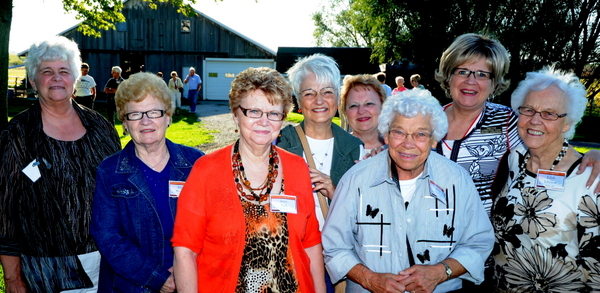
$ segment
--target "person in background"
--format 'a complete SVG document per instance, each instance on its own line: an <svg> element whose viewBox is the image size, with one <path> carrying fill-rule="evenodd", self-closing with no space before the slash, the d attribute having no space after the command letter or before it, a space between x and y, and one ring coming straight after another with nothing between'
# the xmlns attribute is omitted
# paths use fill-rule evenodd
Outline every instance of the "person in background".
<svg viewBox="0 0 600 293"><path fill-rule="evenodd" d="M420 84L421 78L422 77L418 74L412 74L410 78L410 82L414 90L415 88L424 89L426 88L424 86Z"/></svg>
<svg viewBox="0 0 600 293"><path fill-rule="evenodd" d="M192 66L189 70L189 75L185 78L184 83L188 85L188 95L187 97L190 104L190 109L191 113L196 113L196 109L197 97L199 93L202 86L202 82L200 77L195 72L195 70Z"/></svg>
<svg viewBox="0 0 600 293"><path fill-rule="evenodd" d="M176 71L172 71L171 74L171 79L169 79L168 86L172 95L173 106L175 110L175 114L179 114L179 111L181 107L181 98L183 91L183 83L179 77Z"/></svg>
<svg viewBox="0 0 600 293"><path fill-rule="evenodd" d="M172 236L177 203L179 193L189 174L195 161L204 154L199 150L174 143L165 138L167 129L172 121L173 108L171 98L171 93L162 79L150 73L135 73L120 85L115 97L118 116L132 139L122 150L104 160L97 169L96 184L92 209L92 221L90 231L95 240L102 257L99 286L99 292L175 292L175 283L172 271L174 255L170 240Z"/></svg>
<svg viewBox="0 0 600 293"><path fill-rule="evenodd" d="M100 255L89 231L92 199L95 183L96 168L105 158L121 149L120 140L113 126L98 113L73 101L72 97L76 81L80 74L81 62L79 49L76 43L63 37L54 37L31 45L25 64L30 84L37 92L38 100L27 110L14 117L0 134L0 258L4 271L4 278L7 292L97 292Z"/></svg>
<svg viewBox="0 0 600 293"><path fill-rule="evenodd" d="M341 94L341 111L348 119L348 123L351 129L351 134L357 137L363 142L364 148L362 148L360 158L364 158L365 154L370 154L371 150L383 147L385 144L383 135L378 131L378 119L381 112L382 105L386 98L386 94L383 88L377 79L370 75L356 75L345 79Z"/></svg>
<svg viewBox="0 0 600 293"><path fill-rule="evenodd" d="M320 234L314 208L308 169L304 160L273 145L285 118L293 106L291 88L283 76L274 69L262 67L247 69L238 74L233 81L229 95L229 101L234 121L239 129L240 137L235 143L203 157L196 162L180 196L172 241L175 252L175 280L178 293L199 292L325 292L323 259Z"/></svg>
<svg viewBox="0 0 600 293"><path fill-rule="evenodd" d="M394 95L396 94L404 91L408 89L404 86L405 79L401 76L397 76L395 79L395 80L397 87L392 90L392 95Z"/></svg>
<svg viewBox="0 0 600 293"><path fill-rule="evenodd" d="M345 173L337 187L322 235L326 267L334 283L347 276L347 292L449 292L461 288L463 278L480 284L484 278L484 264L493 247L494 237L492 226L479 198L477 191L469 175L462 167L431 150L448 129L447 119L438 101L427 90L410 90L391 97L384 102L379 121L379 131L385 134L385 141L390 147L370 159L359 162Z"/></svg>
<svg viewBox="0 0 600 293"><path fill-rule="evenodd" d="M375 76L384 89L386 93L386 97L388 97L392 95L392 89L386 83L385 85L386 79L386 74L382 72L379 73L375 75Z"/></svg>
<svg viewBox="0 0 600 293"><path fill-rule="evenodd" d="M106 94L106 110L108 121L114 125L114 118L116 111L115 94L121 82L125 80L121 77L122 69L118 66L113 66L111 70L111 77L105 86L104 91Z"/></svg>
<svg viewBox="0 0 600 293"><path fill-rule="evenodd" d="M513 149L508 156L510 175L504 188L495 201L492 214L496 235L497 248L493 254L496 265L494 286L502 291L527 291L530 287L559 292L594 292L600 290L600 260L598 256L600 229L598 221L599 201L592 188L598 186L598 179L587 189L585 183L591 174L591 167L587 167L584 173L578 175L574 172L581 163L582 154L569 145L568 140L574 136L576 126L583 116L588 102L586 90L574 73L565 73L551 67L535 72L529 72L513 93L511 100L512 109L520 114L518 118L518 133L524 143Z"/></svg>
<svg viewBox="0 0 600 293"><path fill-rule="evenodd" d="M82 63L81 68L81 77L77 80L73 96L78 103L91 109L93 109L93 105L96 98L96 84L94 78L88 74L89 70L89 65L86 63Z"/></svg>

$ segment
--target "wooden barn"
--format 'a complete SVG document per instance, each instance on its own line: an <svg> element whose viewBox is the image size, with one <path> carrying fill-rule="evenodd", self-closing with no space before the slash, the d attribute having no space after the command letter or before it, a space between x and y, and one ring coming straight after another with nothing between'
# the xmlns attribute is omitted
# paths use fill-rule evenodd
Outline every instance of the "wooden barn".
<svg viewBox="0 0 600 293"><path fill-rule="evenodd" d="M167 3L159 3L156 10L149 8L148 3L141 0L129 0L124 3L123 13L127 22L117 24L117 29L103 32L102 38L85 36L74 27L60 34L79 43L83 61L90 65L90 75L95 78L100 93L110 76L111 67L117 65L123 69L125 78L134 73L142 71L153 72L162 72L167 82L171 71L176 71L183 80L188 73L190 67L194 67L204 83L200 97L211 100L227 100L231 82L236 74L249 67L265 66L275 68L275 52L222 24L199 11L197 16L190 18L178 13L175 7Z"/></svg>

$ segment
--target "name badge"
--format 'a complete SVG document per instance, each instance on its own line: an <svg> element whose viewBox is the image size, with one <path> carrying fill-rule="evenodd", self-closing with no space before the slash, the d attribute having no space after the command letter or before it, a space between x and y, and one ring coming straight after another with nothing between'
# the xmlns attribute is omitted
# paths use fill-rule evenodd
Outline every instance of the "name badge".
<svg viewBox="0 0 600 293"><path fill-rule="evenodd" d="M34 159L31 163L26 166L22 171L25 175L27 175L30 180L32 180L32 182L36 182L41 176L38 166L40 163L38 162Z"/></svg>
<svg viewBox="0 0 600 293"><path fill-rule="evenodd" d="M555 171L539 169L537 173L536 187L544 188L550 190L560 191L564 191L565 187L566 172L559 171Z"/></svg>
<svg viewBox="0 0 600 293"><path fill-rule="evenodd" d="M432 196L436 198L443 199L445 198L445 193L442 187L441 187L432 180L429 180L430 185L430 189L431 195Z"/></svg>
<svg viewBox="0 0 600 293"><path fill-rule="evenodd" d="M185 181L169 181L169 197L176 198L178 198L183 187L185 183Z"/></svg>
<svg viewBox="0 0 600 293"><path fill-rule="evenodd" d="M498 134L502 133L502 127L487 127L485 128L481 128L481 133L484 134Z"/></svg>
<svg viewBox="0 0 600 293"><path fill-rule="evenodd" d="M297 214L297 205L296 196L288 195L270 195L270 208L271 212L286 213Z"/></svg>

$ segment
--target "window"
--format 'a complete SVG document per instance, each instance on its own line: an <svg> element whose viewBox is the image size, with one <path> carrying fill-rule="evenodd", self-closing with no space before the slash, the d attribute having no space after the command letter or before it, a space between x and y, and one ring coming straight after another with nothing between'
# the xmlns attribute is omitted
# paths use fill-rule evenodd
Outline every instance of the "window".
<svg viewBox="0 0 600 293"><path fill-rule="evenodd" d="M181 23L181 32L184 32L189 33L191 30L191 21L189 20L182 20Z"/></svg>
<svg viewBox="0 0 600 293"><path fill-rule="evenodd" d="M225 77L228 78L234 78L235 76L235 74L233 73L225 73Z"/></svg>
<svg viewBox="0 0 600 293"><path fill-rule="evenodd" d="M208 73L208 77L218 77L218 73Z"/></svg>

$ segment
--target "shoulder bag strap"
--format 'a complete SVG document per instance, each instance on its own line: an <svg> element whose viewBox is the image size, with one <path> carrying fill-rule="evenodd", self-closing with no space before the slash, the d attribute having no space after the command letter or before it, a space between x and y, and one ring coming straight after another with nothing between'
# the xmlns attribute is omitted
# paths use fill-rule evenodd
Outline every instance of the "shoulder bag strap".
<svg viewBox="0 0 600 293"><path fill-rule="evenodd" d="M308 163L311 168L315 168L315 164L310 148L303 130L301 126L298 125L294 127L300 139L305 155L306 159ZM321 209L324 219L326 219L328 211L328 207L327 198L319 191L317 195Z"/></svg>

